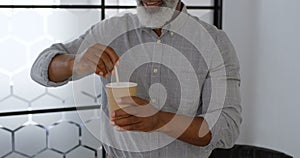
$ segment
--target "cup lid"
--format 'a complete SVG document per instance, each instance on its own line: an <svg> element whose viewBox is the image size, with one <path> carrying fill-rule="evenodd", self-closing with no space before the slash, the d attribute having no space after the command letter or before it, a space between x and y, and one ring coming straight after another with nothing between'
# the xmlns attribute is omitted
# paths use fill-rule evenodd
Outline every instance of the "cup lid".
<svg viewBox="0 0 300 158"><path fill-rule="evenodd" d="M114 82L106 84L106 87L109 88L122 88L133 87L137 86L137 83L129 82Z"/></svg>

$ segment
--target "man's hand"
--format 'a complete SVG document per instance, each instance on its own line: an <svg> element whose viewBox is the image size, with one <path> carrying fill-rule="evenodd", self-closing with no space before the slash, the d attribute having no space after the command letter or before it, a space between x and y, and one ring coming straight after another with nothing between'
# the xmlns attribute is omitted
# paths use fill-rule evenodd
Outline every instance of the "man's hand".
<svg viewBox="0 0 300 158"><path fill-rule="evenodd" d="M89 74L87 73L93 72L104 77L107 77L109 73L113 73L114 65L118 64L119 57L113 49L107 46L98 43L90 47L84 52L80 54L76 55L76 58L73 65L73 71L75 74L82 75Z"/></svg>
<svg viewBox="0 0 300 158"><path fill-rule="evenodd" d="M108 73L113 73L114 65L118 65L119 57L112 48L105 46L101 44L95 44L89 48L84 52L80 54L60 54L55 56L49 64L48 73L49 80L55 82L61 82L67 80L70 76L74 75L78 75L83 76L94 72L99 75L106 77L108 76Z"/></svg>
<svg viewBox="0 0 300 158"><path fill-rule="evenodd" d="M118 104L130 104L131 106L121 109L115 111L111 113L112 120L110 125L116 126L116 129L120 131L140 131L147 132L156 131L164 133L175 138L194 145L200 146L204 146L208 145L212 137L208 125L205 120L201 117L190 117L182 115L177 115L174 113L160 111L153 107L148 101L141 99L137 97L123 97L118 100Z"/></svg>
<svg viewBox="0 0 300 158"><path fill-rule="evenodd" d="M120 98L116 101L121 105L124 104L129 105L127 104L131 105L127 107L122 109L117 110L111 113L112 118L111 125L116 126L117 126L116 129L120 131L138 131L149 132L154 131L161 127L159 119L159 114L160 112L155 108L147 101L137 97L122 97L124 98Z"/></svg>

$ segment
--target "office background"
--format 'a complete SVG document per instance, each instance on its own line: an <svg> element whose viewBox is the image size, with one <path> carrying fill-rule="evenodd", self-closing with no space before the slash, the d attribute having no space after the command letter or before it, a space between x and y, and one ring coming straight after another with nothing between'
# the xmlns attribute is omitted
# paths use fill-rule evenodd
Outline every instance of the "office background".
<svg viewBox="0 0 300 158"><path fill-rule="evenodd" d="M80 118L77 112L72 111L75 104L72 83L58 88L45 88L35 83L30 79L29 72L31 66L38 53L55 42L67 42L77 37L102 18L102 9L45 9L0 8L0 47L2 51L0 55L0 113L45 109L65 108L67 110L61 112L7 116L0 117L0 157L69 157L73 158L80 157L102 157L101 144L89 132L84 126L97 128L97 118L98 114L94 107L89 107L80 112L89 117L84 119ZM237 51L241 65L241 76L242 80L241 89L244 120L241 129L241 134L237 143L265 147L285 152L296 157L300 157L300 140L297 135L300 131L299 121L300 117L299 113L300 107L299 99L300 77L300 65L298 61L300 59L298 39L300 35L297 30L300 26L300 20L298 20L300 2L296 0L225 0L223 4L223 28L232 41ZM0 5L10 5L14 4L23 5L100 5L99 0L0 0ZM76 106L95 105L99 95L94 93L93 88L81 86L81 90L76 95L77 99ZM214 15L212 10L206 9L189 9L191 13L212 24L214 23ZM184 0L190 6L214 6L214 0ZM130 6L135 4L134 0L105 0L106 5ZM106 18L114 15L125 10L123 9L105 9ZM77 85L83 85L96 76L91 76L75 83ZM28 147L28 142L33 145Z"/></svg>
<svg viewBox="0 0 300 158"><path fill-rule="evenodd" d="M300 32L299 33L300 22L299 18L300 12L299 8L300 1L296 0L224 0L224 8L223 27L233 42L238 53L241 65L241 75L242 79L241 90L243 106L243 123L241 129L241 134L237 143L250 144L266 147L279 150L288 153L296 158L300 156L300 140L299 136L300 130L300 125L299 123L300 117L299 113L300 109L299 96L300 82L300 52L299 40Z"/></svg>

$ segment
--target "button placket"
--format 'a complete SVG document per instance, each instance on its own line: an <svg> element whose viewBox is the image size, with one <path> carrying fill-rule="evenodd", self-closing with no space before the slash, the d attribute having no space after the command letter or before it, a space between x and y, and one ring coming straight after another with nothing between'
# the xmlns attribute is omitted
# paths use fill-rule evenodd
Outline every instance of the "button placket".
<svg viewBox="0 0 300 158"><path fill-rule="evenodd" d="M152 64L151 75L151 85L156 83L160 83L161 81L161 75L160 71L162 62L163 50L164 48L162 43L162 39L161 37L157 37L156 39L155 50L153 52ZM153 95L150 101L153 105L158 105L160 102L160 93L161 93L159 89L157 89L154 96Z"/></svg>
<svg viewBox="0 0 300 158"><path fill-rule="evenodd" d="M161 44L161 40L159 38L157 41L157 44Z"/></svg>
<svg viewBox="0 0 300 158"><path fill-rule="evenodd" d="M174 32L170 32L171 37L175 36L174 35Z"/></svg>
<svg viewBox="0 0 300 158"><path fill-rule="evenodd" d="M156 104L157 102L158 101L154 98L152 98L151 101L152 104Z"/></svg>
<svg viewBox="0 0 300 158"><path fill-rule="evenodd" d="M156 68L154 68L153 71L154 74L158 73L158 69Z"/></svg>

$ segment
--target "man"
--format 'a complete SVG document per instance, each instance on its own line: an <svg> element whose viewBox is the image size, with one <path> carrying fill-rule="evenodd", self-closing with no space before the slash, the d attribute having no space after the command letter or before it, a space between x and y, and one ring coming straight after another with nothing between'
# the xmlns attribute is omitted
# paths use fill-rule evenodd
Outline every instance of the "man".
<svg viewBox="0 0 300 158"><path fill-rule="evenodd" d="M196 157L207 158L214 148L227 148L233 146L239 134L239 127L241 123L241 111L239 91L240 80L239 75L239 63L232 45L224 32L188 14L185 5L179 0L137 0L137 15L127 14L110 18L95 25L86 33L72 42L64 44L55 44L41 53L32 68L31 75L34 81L46 86L58 86L93 73L99 74L104 85L112 80L111 76L114 72L114 66L119 66L120 76L125 76L126 80L138 83L137 97L125 97L117 99L119 104L132 105L126 108L110 112L110 116L115 119L104 121L103 126L105 148L110 156L118 158L123 157ZM102 109L108 116L106 92L102 86Z"/></svg>

